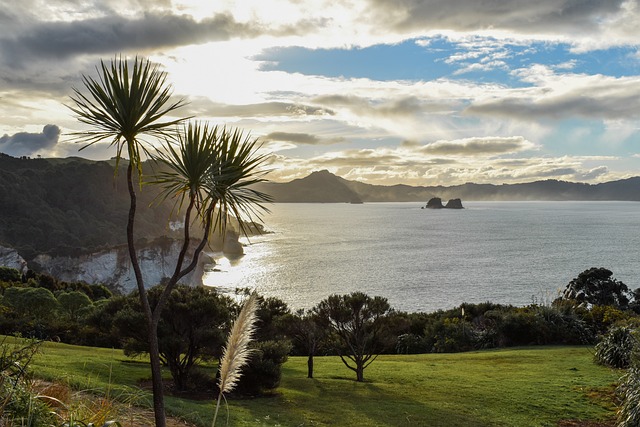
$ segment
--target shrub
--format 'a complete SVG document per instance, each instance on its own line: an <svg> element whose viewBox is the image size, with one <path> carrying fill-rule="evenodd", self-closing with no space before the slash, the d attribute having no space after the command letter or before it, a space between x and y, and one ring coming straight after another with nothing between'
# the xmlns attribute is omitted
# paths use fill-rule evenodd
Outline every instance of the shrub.
<svg viewBox="0 0 640 427"><path fill-rule="evenodd" d="M440 353L446 353L467 351L472 350L476 347L478 336L477 332L471 323L459 317L452 317L440 320L429 325L425 330L425 337L428 337L427 342L431 348L431 352Z"/></svg>
<svg viewBox="0 0 640 427"><path fill-rule="evenodd" d="M535 306L536 315L542 319L545 325L546 336L541 337L538 342L542 344L568 344L572 345L581 344L593 343L595 339L595 335L584 320L572 309L563 309L553 306Z"/></svg>
<svg viewBox="0 0 640 427"><path fill-rule="evenodd" d="M257 342L252 344L253 350L248 363L243 369L241 378L236 387L235 392L242 395L251 395L253 396L265 393L278 387L281 379L281 367L287 361L287 356L291 349L291 345L288 341L280 340L273 340L269 341Z"/></svg>
<svg viewBox="0 0 640 427"><path fill-rule="evenodd" d="M169 368L174 382L174 386L179 392L187 389L191 369L200 362L220 355L224 341L224 334L229 324L233 303L229 298L218 294L214 289L207 287L192 287L178 284L169 295L161 314L158 330L159 350L162 362ZM135 355L148 352L148 344L146 332L146 323L135 291L113 318L113 324L125 342L124 349L126 354ZM164 287L158 286L148 290L148 298L153 306L159 298Z"/></svg>
<svg viewBox="0 0 640 427"><path fill-rule="evenodd" d="M21 281L21 276L20 272L16 269L7 267L0 266L0 281L5 282L17 282Z"/></svg>
<svg viewBox="0 0 640 427"><path fill-rule="evenodd" d="M401 335L397 337L396 346L396 352L399 354L418 354L427 352L427 347L426 340L421 336L414 334L410 333L406 333Z"/></svg>
<svg viewBox="0 0 640 427"><path fill-rule="evenodd" d="M634 330L629 327L613 327L595 347L595 359L597 363L611 367L624 369L628 368L631 364L634 347L637 341L634 335Z"/></svg>

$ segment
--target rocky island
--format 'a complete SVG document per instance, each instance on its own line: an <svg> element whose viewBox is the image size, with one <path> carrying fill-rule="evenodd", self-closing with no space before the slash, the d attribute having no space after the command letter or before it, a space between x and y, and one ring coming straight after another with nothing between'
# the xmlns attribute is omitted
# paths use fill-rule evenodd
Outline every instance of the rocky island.
<svg viewBox="0 0 640 427"><path fill-rule="evenodd" d="M461 199L458 198L449 200L446 205L443 205L441 198L437 197L432 197L428 202L426 206L421 209L427 208L428 209L463 209Z"/></svg>

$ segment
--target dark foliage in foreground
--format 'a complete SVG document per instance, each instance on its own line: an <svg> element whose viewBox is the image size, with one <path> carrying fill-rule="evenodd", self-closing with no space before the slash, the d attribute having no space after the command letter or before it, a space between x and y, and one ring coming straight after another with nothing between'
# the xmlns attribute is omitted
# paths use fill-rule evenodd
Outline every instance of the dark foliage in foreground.
<svg viewBox="0 0 640 427"><path fill-rule="evenodd" d="M288 354L309 357L308 377L313 377L313 357L317 355L338 355L348 359L348 354L363 358L363 367L379 354L444 353L513 346L568 344L595 344L600 336L604 336L596 348L596 356L602 363L616 367L627 367L633 360L631 354L636 342L632 330L640 321L634 309L638 303L631 297L626 308L615 305L582 304L572 299L560 299L549 305L532 304L523 308L492 303L464 304L456 308L428 313L405 313L392 310L384 300L359 293L355 295L334 295L310 312L293 314L284 302L276 298L259 298L255 353L235 394L255 395L268 392L279 384L281 366ZM139 302L135 293L128 296L113 295L105 287L61 282L45 275L22 276L9 268L0 271L9 281L0 281L0 289L4 294L0 302L0 334L19 333L26 337L58 340L72 344L124 348L131 352L144 352L145 330L139 311ZM180 286L171 294L160 327L164 363L171 368L177 390L204 388L214 393L215 382L210 373L198 368L202 361L219 357L230 322L239 309L236 302L208 288L193 288ZM160 293L159 288L148 290L152 300ZM350 346L361 349L360 353L347 351ZM344 338L338 339L341 330Z"/></svg>
<svg viewBox="0 0 640 427"><path fill-rule="evenodd" d="M377 322L382 326L385 337L384 345L375 349L374 353L398 353L455 352L479 349L525 345L572 344L594 344L598 335L605 334L611 326L637 316L633 309L635 302L632 297L627 309L611 305L582 305L571 299L560 299L549 305L533 305L518 307L491 303L463 304L457 308L429 313L408 313L386 310ZM46 339L55 338L72 344L118 347L123 345L123 336L117 333L115 319L124 315L120 312L133 304L128 297L114 296L105 286L62 282L46 275L21 275L15 270L5 268L0 271L5 280L0 280L0 292L5 293L8 288L32 289L39 288L49 291L56 300L50 307L44 303L52 299L43 295L12 291L12 296L1 304L0 334L20 333L24 336ZM276 298L259 298L257 341L288 340L293 346L290 354L309 356L324 354L338 354L335 346L327 345L327 323L311 312L292 315L284 302ZM75 292L85 293L92 303L74 307L69 301ZM237 310L234 302L221 300L228 317ZM344 306L344 315L347 319L351 308ZM35 297L43 297L42 304L35 304ZM38 305L42 310L27 309ZM211 340L221 343L221 337ZM17 294L24 297L23 303ZM64 294L61 305L59 299Z"/></svg>
<svg viewBox="0 0 640 427"><path fill-rule="evenodd" d="M175 388L179 391L183 391L193 384L190 377L192 371L199 363L221 356L221 350L231 321L234 304L229 298L218 295L212 288L179 286L170 293L165 307L162 312L158 329L160 357L162 362L171 372ZM114 315L111 332L115 334L124 345L125 353L132 355L145 353L149 350L146 341L147 333L138 295L134 292L124 300ZM148 291L150 302L154 305L164 288L156 287Z"/></svg>

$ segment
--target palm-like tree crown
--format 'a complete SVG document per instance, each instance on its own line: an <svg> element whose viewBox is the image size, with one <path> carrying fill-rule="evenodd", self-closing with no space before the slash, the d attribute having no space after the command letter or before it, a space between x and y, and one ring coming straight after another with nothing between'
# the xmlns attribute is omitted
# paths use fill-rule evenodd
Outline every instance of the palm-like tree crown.
<svg viewBox="0 0 640 427"><path fill-rule="evenodd" d="M119 161L125 144L131 162L141 172L141 151L148 151L140 142L139 136L143 134L154 136L168 135L170 128L185 119L161 121L164 116L185 104L183 100L170 102L172 92L170 87L166 82L166 74L148 60L135 57L131 66L126 59L116 58L108 64L100 61L100 67L96 67L98 78L83 76L82 81L88 93L86 94L74 88L74 95L70 96L76 105L69 107L77 116L80 121L91 126L91 130L74 134L85 141L85 147L104 140L110 140L111 145L115 145L117 149L117 157Z"/></svg>
<svg viewBox="0 0 640 427"><path fill-rule="evenodd" d="M266 172L263 168L267 156L256 153L259 148L257 141L243 135L242 131L216 127L212 128L202 123L190 123L181 129L173 139L168 140L156 158L163 168L152 183L162 186L162 191L160 196L163 200L176 197L176 205L180 208L185 202L189 204L193 203L203 222L222 228L226 225L226 214L233 214L237 219L259 217L262 212L267 210L263 203L272 201L270 196L250 187L255 184L266 180L262 177ZM242 220L239 226L244 227Z"/></svg>
<svg viewBox="0 0 640 427"><path fill-rule="evenodd" d="M218 204L216 224L220 227L226 226L226 215L231 214L239 220L244 218L252 221L255 216L260 221L260 214L268 209L263 204L272 201L272 197L253 188L255 184L266 181L263 177L267 172L263 167L267 159L266 155L258 154L259 146L257 139L253 139L238 129L228 130L224 128L220 135L217 146L217 160L209 171L206 189L208 199ZM245 232L244 222L240 221L241 232Z"/></svg>

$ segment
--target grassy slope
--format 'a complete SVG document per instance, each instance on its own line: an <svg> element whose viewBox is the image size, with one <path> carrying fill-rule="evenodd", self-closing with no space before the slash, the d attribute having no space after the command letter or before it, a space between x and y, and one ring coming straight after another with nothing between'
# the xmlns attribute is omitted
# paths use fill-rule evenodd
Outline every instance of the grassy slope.
<svg viewBox="0 0 640 427"><path fill-rule="evenodd" d="M306 358L292 358L284 365L282 383L277 397L229 401L230 425L340 426L552 426L562 419L602 420L613 416L612 408L589 399L587 395L609 390L621 373L594 365L590 349L583 347L545 347L439 355L382 356L365 371L365 383L356 383L353 376L336 357L316 358L316 379L306 379ZM150 376L146 364L125 357L117 350L95 349L47 343L32 366L39 376L64 381L82 389L96 389L109 387L111 395L120 394L123 386L134 387L123 393L125 397L142 395L135 387L138 381ZM166 402L170 412L179 414L202 425L211 425L213 401L188 401L169 397Z"/></svg>

